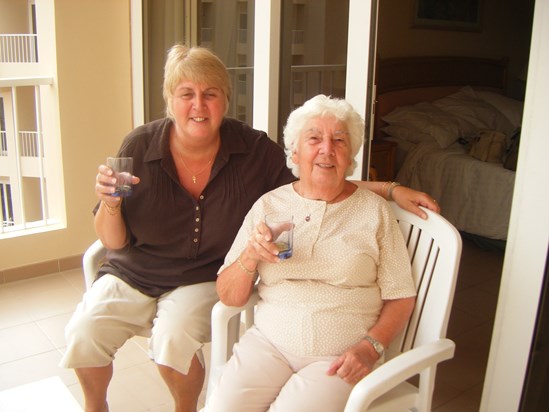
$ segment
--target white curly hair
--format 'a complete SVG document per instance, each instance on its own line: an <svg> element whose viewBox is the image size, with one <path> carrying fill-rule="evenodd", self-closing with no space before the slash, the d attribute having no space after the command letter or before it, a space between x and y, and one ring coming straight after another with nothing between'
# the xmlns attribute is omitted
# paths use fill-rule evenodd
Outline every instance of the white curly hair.
<svg viewBox="0 0 549 412"><path fill-rule="evenodd" d="M299 139L308 121L314 118L320 118L326 116L333 116L339 121L345 123L349 136L351 148L350 153L351 162L345 174L347 176L351 175L354 171L357 165L354 159L364 141L365 123L362 118L346 100L320 94L308 100L301 106L290 113L283 134L286 155L287 157L287 165L295 176L299 178L299 166L294 163L291 156L296 152Z"/></svg>

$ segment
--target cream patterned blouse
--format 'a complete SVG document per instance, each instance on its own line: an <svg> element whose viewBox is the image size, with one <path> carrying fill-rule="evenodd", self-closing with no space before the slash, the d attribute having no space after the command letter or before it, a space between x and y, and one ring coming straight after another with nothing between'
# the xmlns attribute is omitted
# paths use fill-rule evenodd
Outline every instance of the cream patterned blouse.
<svg viewBox="0 0 549 412"><path fill-rule="evenodd" d="M302 198L290 184L267 193L256 202L246 217L220 271L235 261L244 249L254 227L268 213L276 211L292 211L294 219L294 233L293 256L277 264L259 263L259 301L255 321L257 328L277 347L298 356L337 356L364 337L377 320L384 300L410 297L416 294L411 274L409 259L402 235L392 211L386 201L370 191L358 189L346 199L335 204Z"/></svg>

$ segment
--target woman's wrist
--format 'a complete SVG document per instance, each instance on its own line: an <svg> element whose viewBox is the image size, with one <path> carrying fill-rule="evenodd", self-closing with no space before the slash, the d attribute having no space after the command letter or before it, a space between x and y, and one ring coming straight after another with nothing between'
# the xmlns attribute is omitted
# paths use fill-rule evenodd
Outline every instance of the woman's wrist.
<svg viewBox="0 0 549 412"><path fill-rule="evenodd" d="M110 205L106 202L103 199L102 203L105 209L109 215L114 216L118 215L120 213L121 205L121 201L117 202L114 206Z"/></svg>
<svg viewBox="0 0 549 412"><path fill-rule="evenodd" d="M250 262L250 259L247 259L243 258L243 255L241 255L238 257L236 262L241 271L245 272L248 275L254 279L257 277L257 263ZM244 259L245 263L243 261Z"/></svg>
<svg viewBox="0 0 549 412"><path fill-rule="evenodd" d="M387 182L385 182L382 188L383 197L387 200L389 201L393 201L394 200L393 196L393 192L396 187L401 186L401 184L397 182L391 181Z"/></svg>

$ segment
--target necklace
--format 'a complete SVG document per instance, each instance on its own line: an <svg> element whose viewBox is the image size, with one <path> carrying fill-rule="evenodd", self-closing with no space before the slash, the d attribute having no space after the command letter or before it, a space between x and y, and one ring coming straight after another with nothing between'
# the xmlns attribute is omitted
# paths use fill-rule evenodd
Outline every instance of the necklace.
<svg viewBox="0 0 549 412"><path fill-rule="evenodd" d="M300 183L297 183L294 187L294 189L298 195L298 196L302 198L302 201L307 214L306 213L304 221L309 222L311 219L311 212L309 211L309 207L308 207L306 198L302 195L300 187L298 190L298 184Z"/></svg>
<svg viewBox="0 0 549 412"><path fill-rule="evenodd" d="M304 205L306 210L305 221L308 222L311 220L311 216L312 214L309 210L306 199L307 199L303 194L298 182L294 187L294 189L301 198L304 199L303 203ZM333 198L331 200L317 199L315 200L322 200L329 204L337 202L339 198L343 195L344 195L344 190L343 190L339 193Z"/></svg>
<svg viewBox="0 0 549 412"><path fill-rule="evenodd" d="M186 164L182 156L180 155L181 160L184 167L191 175L192 176L193 184L197 184L197 176L198 176L205 172L207 169L211 164L213 160L213 158L209 160L205 167L198 171L199 172L194 172L191 170L189 168Z"/></svg>

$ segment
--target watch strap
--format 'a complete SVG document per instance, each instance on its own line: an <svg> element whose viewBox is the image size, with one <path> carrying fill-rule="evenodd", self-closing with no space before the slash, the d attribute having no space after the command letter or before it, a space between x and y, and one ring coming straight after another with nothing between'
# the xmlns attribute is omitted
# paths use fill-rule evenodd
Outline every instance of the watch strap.
<svg viewBox="0 0 549 412"><path fill-rule="evenodd" d="M384 346L379 341L372 337L368 335L367 335L363 338L366 340L371 344L374 349L378 354L381 357L383 354L385 350Z"/></svg>

